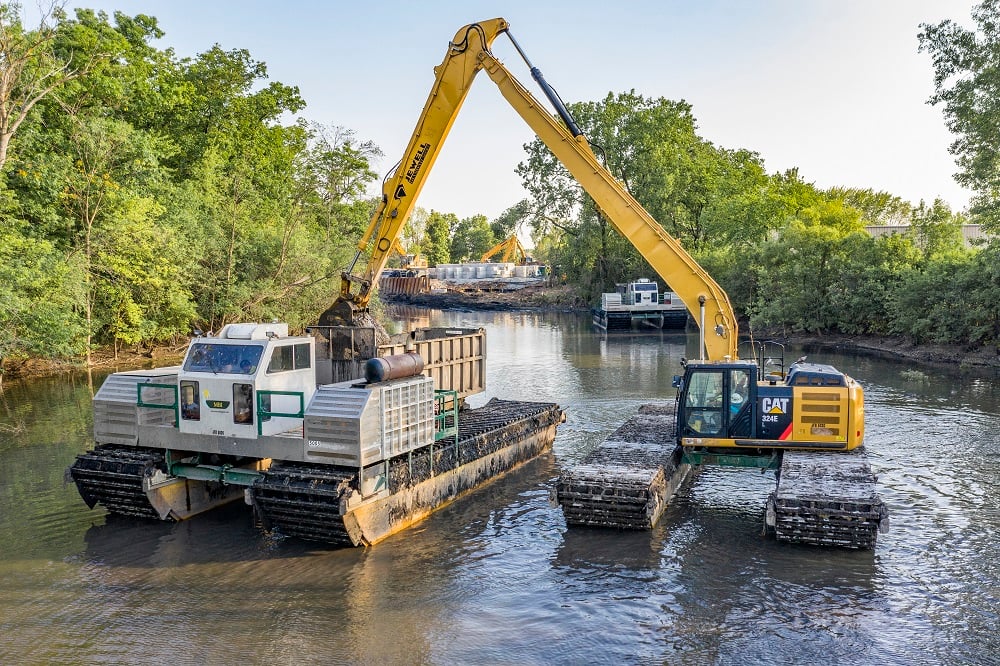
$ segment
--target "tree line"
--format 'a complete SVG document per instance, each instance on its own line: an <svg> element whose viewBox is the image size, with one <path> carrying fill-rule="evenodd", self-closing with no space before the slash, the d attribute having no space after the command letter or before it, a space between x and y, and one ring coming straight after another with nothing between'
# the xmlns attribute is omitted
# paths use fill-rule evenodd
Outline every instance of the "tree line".
<svg viewBox="0 0 1000 666"><path fill-rule="evenodd" d="M375 207L369 192L383 151L346 128L289 118L306 105L296 86L268 80L266 65L244 50L213 46L192 58L152 46L163 34L154 17L78 9L71 17L57 7L33 28L23 26L17 3L0 5L0 366L26 358L85 358L95 347L151 345L187 336L193 327L215 331L229 321L281 319L298 328L314 322L336 292L339 272L349 261ZM793 331L907 335L918 341L999 345L995 242L967 249L961 242L960 225L973 220L996 229L996 115L965 83L991 90L1000 67L965 53L997 53L997 0L977 7L978 30L968 31L950 22L921 28L921 47L933 55L938 95L958 139L954 147L965 183L980 193L966 217L939 200L912 205L888 193L853 189L817 189L794 170L772 175L753 151L718 147L698 136L693 110L686 102L644 97L633 91L570 107L611 170L671 235L680 239L728 291L740 314L753 324ZM550 153L536 139L517 168L528 195L495 220L418 209L404 228L402 246L437 263L476 259L490 246L519 230L531 231L537 257L555 266L585 303L618 281L650 273L629 242L618 235ZM864 224L910 224L905 235L875 238L863 232Z"/></svg>

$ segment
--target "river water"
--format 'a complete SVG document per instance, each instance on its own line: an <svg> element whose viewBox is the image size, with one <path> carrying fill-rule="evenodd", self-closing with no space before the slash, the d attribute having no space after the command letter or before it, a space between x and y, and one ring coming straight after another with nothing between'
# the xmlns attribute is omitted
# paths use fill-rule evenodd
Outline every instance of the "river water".
<svg viewBox="0 0 1000 666"><path fill-rule="evenodd" d="M548 497L561 465L579 460L646 402L673 400L672 378L694 341L680 334L602 335L581 315L400 311L412 324L485 327L488 347L487 393L469 400L479 405L491 396L559 402L567 413L552 452L372 548L332 550L264 535L254 527L246 506L236 505L177 525L109 519L101 509L88 510L63 472L91 443L90 387L85 376L8 383L0 401L0 664L192 664L275 663L417 664L750 663L957 664L1000 663L1000 395L995 377L929 369L864 356L810 351L810 360L831 363L858 379L866 390L869 453L893 522L872 553L782 545L761 536L761 511L774 474L707 468L677 497L653 532L621 533L568 527Z"/></svg>

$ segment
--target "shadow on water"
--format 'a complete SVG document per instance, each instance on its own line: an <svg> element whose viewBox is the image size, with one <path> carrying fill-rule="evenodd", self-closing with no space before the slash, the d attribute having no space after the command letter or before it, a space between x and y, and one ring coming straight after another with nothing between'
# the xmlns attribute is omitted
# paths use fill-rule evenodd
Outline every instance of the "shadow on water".
<svg viewBox="0 0 1000 666"><path fill-rule="evenodd" d="M595 527L569 526L562 536L562 541L556 550L552 562L554 566L579 571L617 569L627 569L639 572L657 569L661 561L661 552L667 530L659 524L651 531L626 531Z"/></svg>
<svg viewBox="0 0 1000 666"><path fill-rule="evenodd" d="M110 566L165 568L220 562L240 562L270 559L303 557L318 550L325 551L331 548L294 539L285 539L267 534L255 525L250 508L239 502L234 503L181 522L162 522L107 514L103 524L96 524L86 530L84 536L85 546L84 557L92 563Z"/></svg>

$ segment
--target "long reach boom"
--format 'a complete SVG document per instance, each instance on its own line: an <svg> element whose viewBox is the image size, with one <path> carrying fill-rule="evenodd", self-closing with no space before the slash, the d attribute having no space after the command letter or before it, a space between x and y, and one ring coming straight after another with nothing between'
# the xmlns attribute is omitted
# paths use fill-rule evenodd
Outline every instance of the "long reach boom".
<svg viewBox="0 0 1000 666"><path fill-rule="evenodd" d="M553 89L531 63L508 31L508 23L501 17L464 26L455 35L441 64L435 70L436 78L401 162L383 181L382 198L361 241L352 264L342 273L341 292L335 303L320 317L320 325L353 325L359 315L366 312L372 292L424 184L478 72L484 69L506 100L580 184L608 220L629 240L657 273L683 301L701 329L703 358L716 361L737 358L738 331L736 319L728 297L714 279L663 229L596 157L588 142ZM557 111L558 120L545 109L489 49L499 34L506 32L534 78ZM367 254L367 263L359 270L358 262Z"/></svg>

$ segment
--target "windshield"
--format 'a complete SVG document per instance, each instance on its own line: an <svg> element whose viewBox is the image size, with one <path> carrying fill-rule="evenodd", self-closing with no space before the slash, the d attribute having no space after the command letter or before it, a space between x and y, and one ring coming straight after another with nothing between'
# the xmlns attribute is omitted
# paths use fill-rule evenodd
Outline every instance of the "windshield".
<svg viewBox="0 0 1000 666"><path fill-rule="evenodd" d="M191 372L203 372L237 374L249 375L256 372L263 349L262 345L224 344L196 342L192 346L184 365L184 370Z"/></svg>

